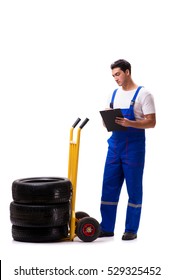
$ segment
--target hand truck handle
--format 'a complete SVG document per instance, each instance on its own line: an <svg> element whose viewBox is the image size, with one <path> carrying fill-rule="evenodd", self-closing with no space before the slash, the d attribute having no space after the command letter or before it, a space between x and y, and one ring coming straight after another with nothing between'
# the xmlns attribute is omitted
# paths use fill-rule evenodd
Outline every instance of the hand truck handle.
<svg viewBox="0 0 174 280"><path fill-rule="evenodd" d="M89 120L90 119L86 118L79 127L81 129L86 125Z"/></svg>
<svg viewBox="0 0 174 280"><path fill-rule="evenodd" d="M74 129L77 125L81 120L82 119L78 118L77 119L72 126Z"/></svg>

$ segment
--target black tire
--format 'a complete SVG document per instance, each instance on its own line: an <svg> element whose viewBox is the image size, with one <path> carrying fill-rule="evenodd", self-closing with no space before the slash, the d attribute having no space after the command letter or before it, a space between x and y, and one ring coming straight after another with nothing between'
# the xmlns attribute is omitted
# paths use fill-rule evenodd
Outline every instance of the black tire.
<svg viewBox="0 0 174 280"><path fill-rule="evenodd" d="M68 227L67 225L59 227L43 228L30 228L14 226L13 224L12 229L12 236L15 241L28 242L51 242L58 241L68 236Z"/></svg>
<svg viewBox="0 0 174 280"><path fill-rule="evenodd" d="M49 205L35 205L21 204L13 202L11 202L10 207L10 218L13 225L25 227L55 227L64 225L68 223L69 222L70 214L69 203L62 203L54 205L53 204Z"/></svg>
<svg viewBox="0 0 174 280"><path fill-rule="evenodd" d="M91 242L98 238L98 237L100 233L100 226L97 220L91 217L85 217L81 219L77 222L76 231L76 233L79 238L80 239L85 242Z"/></svg>
<svg viewBox="0 0 174 280"><path fill-rule="evenodd" d="M79 211L78 210L75 214L76 219L79 220L85 217L89 217L89 215L85 212Z"/></svg>
<svg viewBox="0 0 174 280"><path fill-rule="evenodd" d="M67 202L70 200L71 196L72 189L72 185L69 179L65 178L53 177L37 177L35 178L27 178L15 180L12 184L12 196L14 201L19 203L30 204L54 204Z"/></svg>

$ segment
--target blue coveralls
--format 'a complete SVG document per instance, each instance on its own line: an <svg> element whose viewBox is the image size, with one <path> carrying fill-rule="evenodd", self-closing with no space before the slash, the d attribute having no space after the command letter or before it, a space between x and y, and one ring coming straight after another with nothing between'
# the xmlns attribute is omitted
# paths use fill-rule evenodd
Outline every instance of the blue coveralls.
<svg viewBox="0 0 174 280"><path fill-rule="evenodd" d="M126 131L116 131L112 132L112 136L108 139L108 151L104 171L101 202L101 212L102 220L100 225L102 230L108 232L114 232L116 219L117 205L118 205L121 188L125 179L128 195L128 201L126 219L125 228L125 232L137 233L139 225L142 205L142 184L145 154L145 129L138 129L129 127ZM125 109L121 109L123 116L131 120L135 120L134 111L133 109L135 101L141 87L138 87L132 100L129 108ZM113 94L110 107L113 108L114 100L117 90L116 89Z"/></svg>

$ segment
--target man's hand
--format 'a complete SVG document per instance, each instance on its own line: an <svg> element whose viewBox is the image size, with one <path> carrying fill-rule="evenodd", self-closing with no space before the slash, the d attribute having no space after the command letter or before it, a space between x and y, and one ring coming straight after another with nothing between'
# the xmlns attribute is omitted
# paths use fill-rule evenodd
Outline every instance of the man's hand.
<svg viewBox="0 0 174 280"><path fill-rule="evenodd" d="M131 124L130 120L126 118L116 117L115 122L116 123L122 126L127 127L131 126Z"/></svg>

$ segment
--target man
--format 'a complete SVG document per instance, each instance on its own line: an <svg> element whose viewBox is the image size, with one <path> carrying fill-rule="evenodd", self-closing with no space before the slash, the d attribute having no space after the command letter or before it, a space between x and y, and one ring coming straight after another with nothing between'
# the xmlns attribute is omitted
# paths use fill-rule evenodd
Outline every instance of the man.
<svg viewBox="0 0 174 280"><path fill-rule="evenodd" d="M121 59L111 64L112 75L119 87L114 92L109 100L110 104L108 106L109 109L121 108L123 118L117 117L114 122L128 129L124 130L119 130L113 131L111 136L108 141L108 151L104 171L101 202L101 216L102 216L100 237L109 237L114 235L117 207L121 190L124 181L125 179L129 199L128 200L125 229L122 240L131 240L137 238L137 233L139 226L142 203L142 184L144 164L145 154L145 129L150 128L154 128L156 123L155 108L153 97L146 88L136 85L131 76L131 66L128 61Z"/></svg>

